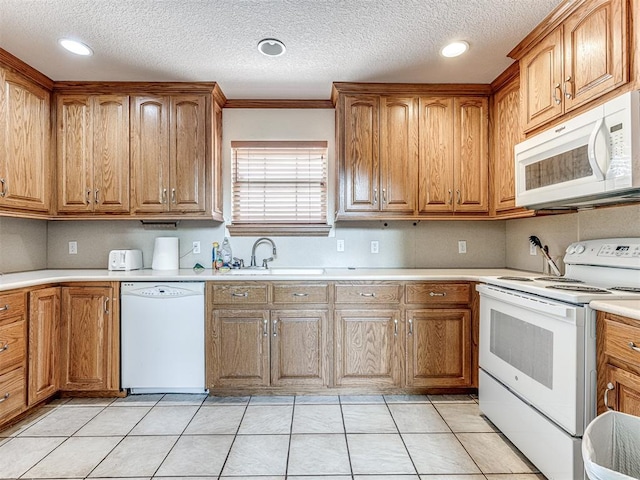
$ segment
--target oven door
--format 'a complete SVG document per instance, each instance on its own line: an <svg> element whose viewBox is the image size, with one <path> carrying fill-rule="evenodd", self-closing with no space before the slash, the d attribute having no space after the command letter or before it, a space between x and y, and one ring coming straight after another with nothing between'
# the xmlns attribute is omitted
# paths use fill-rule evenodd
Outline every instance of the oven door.
<svg viewBox="0 0 640 480"><path fill-rule="evenodd" d="M510 390L572 435L581 437L584 427L584 337L585 309L582 307L488 285L480 285L476 288L480 293L480 348L479 359L480 367L502 383Z"/></svg>

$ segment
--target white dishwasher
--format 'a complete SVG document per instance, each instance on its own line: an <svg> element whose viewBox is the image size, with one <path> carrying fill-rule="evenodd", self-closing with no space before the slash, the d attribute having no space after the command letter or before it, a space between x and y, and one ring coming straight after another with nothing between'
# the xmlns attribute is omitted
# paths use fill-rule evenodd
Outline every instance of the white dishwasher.
<svg viewBox="0 0 640 480"><path fill-rule="evenodd" d="M127 388L132 393L201 393L205 391L204 326L204 282L172 282L168 283L134 282L122 282L121 287L121 388Z"/></svg>

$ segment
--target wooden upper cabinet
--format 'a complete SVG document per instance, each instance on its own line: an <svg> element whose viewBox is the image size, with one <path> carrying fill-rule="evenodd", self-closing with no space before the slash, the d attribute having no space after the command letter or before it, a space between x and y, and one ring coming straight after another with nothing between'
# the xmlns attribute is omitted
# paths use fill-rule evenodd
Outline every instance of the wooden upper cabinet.
<svg viewBox="0 0 640 480"><path fill-rule="evenodd" d="M344 185L344 212L363 212L379 210L379 107L380 101L378 96L344 96L344 117L338 120L343 122L343 130L342 134L343 142L342 181Z"/></svg>
<svg viewBox="0 0 640 480"><path fill-rule="evenodd" d="M384 211L403 212L413 214L416 209L418 150L418 99L413 97L391 97L381 96L380 121L380 209Z"/></svg>
<svg viewBox="0 0 640 480"><path fill-rule="evenodd" d="M50 150L50 95L47 90L36 85L11 70L0 68L0 207L48 213L51 205L51 190L52 186Z"/></svg>

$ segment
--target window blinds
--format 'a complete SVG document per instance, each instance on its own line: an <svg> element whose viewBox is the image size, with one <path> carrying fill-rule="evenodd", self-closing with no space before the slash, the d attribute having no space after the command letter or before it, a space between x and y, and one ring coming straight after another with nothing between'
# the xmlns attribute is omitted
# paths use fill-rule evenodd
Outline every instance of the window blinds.
<svg viewBox="0 0 640 480"><path fill-rule="evenodd" d="M232 142L232 224L327 224L327 141L321 142Z"/></svg>

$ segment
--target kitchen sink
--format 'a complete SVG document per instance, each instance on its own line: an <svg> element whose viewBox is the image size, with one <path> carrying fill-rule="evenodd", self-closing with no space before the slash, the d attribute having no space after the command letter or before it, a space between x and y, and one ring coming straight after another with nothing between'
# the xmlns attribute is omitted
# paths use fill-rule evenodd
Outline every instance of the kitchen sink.
<svg viewBox="0 0 640 480"><path fill-rule="evenodd" d="M326 271L322 268L271 268L267 269L261 268L247 268L245 269L231 269L225 274L236 276L275 275L321 275Z"/></svg>

